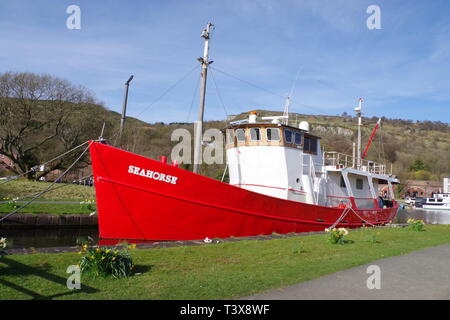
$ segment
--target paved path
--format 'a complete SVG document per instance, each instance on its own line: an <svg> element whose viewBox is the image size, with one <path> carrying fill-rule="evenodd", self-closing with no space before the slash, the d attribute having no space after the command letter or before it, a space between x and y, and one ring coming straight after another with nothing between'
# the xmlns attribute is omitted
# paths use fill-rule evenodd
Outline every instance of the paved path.
<svg viewBox="0 0 450 320"><path fill-rule="evenodd" d="M259 294L242 298L247 300L266 299L272 300L283 299L293 300L324 299L450 299L450 243L436 247L428 248L420 251L416 251L406 255L387 258L371 262L365 265L342 271L336 273L281 289L272 290ZM376 265L380 267L381 273L381 289L368 290L366 282L371 275L366 272L369 265Z"/></svg>

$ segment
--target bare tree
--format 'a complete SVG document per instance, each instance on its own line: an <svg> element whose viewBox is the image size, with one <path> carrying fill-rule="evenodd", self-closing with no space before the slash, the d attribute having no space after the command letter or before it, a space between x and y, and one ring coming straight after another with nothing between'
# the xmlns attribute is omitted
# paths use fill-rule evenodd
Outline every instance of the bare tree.
<svg viewBox="0 0 450 320"><path fill-rule="evenodd" d="M23 174L43 162L76 146L92 137L88 137L94 128L99 132L98 126L99 119L89 113L88 107L95 103L94 96L86 89L82 87L77 87L65 80L47 75L39 75L28 73L14 73L8 72L0 75L0 153L10 159L14 165L9 168L14 174ZM78 155L72 154L48 165L43 172L28 172L27 179L39 178L56 169L64 169Z"/></svg>

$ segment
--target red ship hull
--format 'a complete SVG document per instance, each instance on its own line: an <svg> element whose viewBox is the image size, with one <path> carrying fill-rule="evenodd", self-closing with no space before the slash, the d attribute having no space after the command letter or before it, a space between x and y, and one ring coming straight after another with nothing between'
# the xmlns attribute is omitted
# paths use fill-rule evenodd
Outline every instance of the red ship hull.
<svg viewBox="0 0 450 320"><path fill-rule="evenodd" d="M100 238L105 239L150 240L195 240L209 238L223 238L262 235L319 231L329 227L341 216L343 209L313 205L276 198L253 192L205 177L180 168L141 156L97 142L90 142L90 151L95 182ZM394 202L394 207L368 210L360 210L353 207L359 216L350 212L337 227L356 228L368 223L377 225L387 223L395 217L399 206Z"/></svg>

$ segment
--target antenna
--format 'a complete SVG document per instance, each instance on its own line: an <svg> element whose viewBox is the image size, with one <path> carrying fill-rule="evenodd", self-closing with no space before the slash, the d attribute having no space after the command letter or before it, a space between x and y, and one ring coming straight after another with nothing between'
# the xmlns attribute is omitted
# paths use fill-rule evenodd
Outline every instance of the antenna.
<svg viewBox="0 0 450 320"><path fill-rule="evenodd" d="M286 125L288 125L289 121L289 109L291 102L291 98L297 82L301 70L301 66L298 70L290 92L286 99L284 109L283 116L284 118L282 123Z"/></svg>
<svg viewBox="0 0 450 320"><path fill-rule="evenodd" d="M289 117L289 108L291 100L291 98L292 97L288 96L285 103L283 115L283 124L288 125Z"/></svg>
<svg viewBox="0 0 450 320"><path fill-rule="evenodd" d="M357 151L357 159L356 166L357 164L357 169L360 169L361 165L361 137L362 117L362 105L363 99L361 98L359 98L358 108L357 106L354 110L356 113L357 118L358 116L358 132Z"/></svg>

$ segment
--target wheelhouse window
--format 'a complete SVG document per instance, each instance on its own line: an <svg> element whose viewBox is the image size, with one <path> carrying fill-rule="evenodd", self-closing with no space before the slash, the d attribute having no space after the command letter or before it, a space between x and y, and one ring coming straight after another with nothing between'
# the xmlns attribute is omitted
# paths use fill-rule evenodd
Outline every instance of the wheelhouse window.
<svg viewBox="0 0 450 320"><path fill-rule="evenodd" d="M252 141L260 141L261 139L260 129L258 128L251 128L250 131L250 136Z"/></svg>
<svg viewBox="0 0 450 320"><path fill-rule="evenodd" d="M245 133L244 129L237 129L236 131L236 135L238 142L245 142L246 138L245 140Z"/></svg>
<svg viewBox="0 0 450 320"><path fill-rule="evenodd" d="M304 138L304 148L303 146L304 151L306 151L312 153L317 153L317 139L312 137L308 137L306 135Z"/></svg>
<svg viewBox="0 0 450 320"><path fill-rule="evenodd" d="M363 180L361 179L356 179L356 189L361 190L363 189Z"/></svg>
<svg viewBox="0 0 450 320"><path fill-rule="evenodd" d="M267 128L266 130L267 136L267 140L270 141L279 141L280 139L280 132L278 128Z"/></svg>
<svg viewBox="0 0 450 320"><path fill-rule="evenodd" d="M284 132L285 142L290 144L293 143L292 140L292 135L293 135L291 130L285 129Z"/></svg>
<svg viewBox="0 0 450 320"><path fill-rule="evenodd" d="M301 133L295 132L294 135L294 141L296 145L301 145L302 136Z"/></svg>
<svg viewBox="0 0 450 320"><path fill-rule="evenodd" d="M345 188L346 188L346 184L344 179L342 175L340 178L340 187Z"/></svg>

